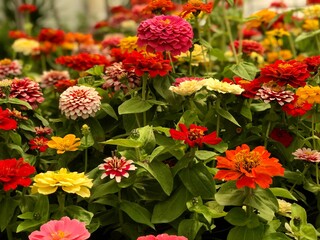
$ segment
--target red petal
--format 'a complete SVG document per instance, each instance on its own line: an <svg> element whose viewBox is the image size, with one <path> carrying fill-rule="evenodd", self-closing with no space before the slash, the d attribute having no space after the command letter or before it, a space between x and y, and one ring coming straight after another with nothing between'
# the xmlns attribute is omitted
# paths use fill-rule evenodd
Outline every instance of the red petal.
<svg viewBox="0 0 320 240"><path fill-rule="evenodd" d="M246 176L244 176L240 178L236 183L237 188L241 188L247 186L247 187L255 189L256 187L256 186L254 178L250 178Z"/></svg>

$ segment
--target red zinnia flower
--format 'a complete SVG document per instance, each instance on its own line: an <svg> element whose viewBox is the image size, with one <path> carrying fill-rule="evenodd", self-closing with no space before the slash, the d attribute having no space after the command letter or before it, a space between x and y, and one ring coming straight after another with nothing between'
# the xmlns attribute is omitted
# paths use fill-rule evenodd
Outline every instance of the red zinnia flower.
<svg viewBox="0 0 320 240"><path fill-rule="evenodd" d="M32 150L39 150L41 152L45 152L48 147L47 142L50 141L46 138L42 136L38 137L34 137L36 138L30 140L29 143L31 151Z"/></svg>
<svg viewBox="0 0 320 240"><path fill-rule="evenodd" d="M31 4L22 4L18 7L18 11L23 13L24 12L29 13L34 12L38 9L37 8L35 5Z"/></svg>
<svg viewBox="0 0 320 240"><path fill-rule="evenodd" d="M200 11L207 13L211 13L213 6L213 2L205 3L200 0L190 0L185 4L184 3L183 8L181 13L180 14L183 18L189 14L190 13L191 13L195 16L197 16L202 12Z"/></svg>
<svg viewBox="0 0 320 240"><path fill-rule="evenodd" d="M306 5L319 4L320 2L320 0L307 0Z"/></svg>
<svg viewBox="0 0 320 240"><path fill-rule="evenodd" d="M276 81L281 87L288 84L295 88L306 85L306 79L311 76L307 68L307 64L293 60L286 61L278 60L274 63L268 65L261 69L259 80L263 82Z"/></svg>
<svg viewBox="0 0 320 240"><path fill-rule="evenodd" d="M147 5L142 11L145 14L165 14L170 11L174 10L175 6L171 0L151 0Z"/></svg>
<svg viewBox="0 0 320 240"><path fill-rule="evenodd" d="M255 98L256 95L261 86L261 82L257 79L255 79L251 81L245 80L239 77L234 77L234 80L231 80L227 78L225 78L221 81L225 81L231 83L236 83L236 84L241 86L244 90L241 94L243 96L247 98Z"/></svg>
<svg viewBox="0 0 320 240"><path fill-rule="evenodd" d="M153 54L147 54L149 53L142 54L141 52L133 51L124 55L127 57L123 60L123 67L128 71L134 70L136 74L136 75L141 76L145 73L149 73L150 77L154 77L158 75L163 76L167 75L169 71L171 71L172 68L169 60L165 60L163 59L163 55L161 53Z"/></svg>
<svg viewBox="0 0 320 240"><path fill-rule="evenodd" d="M282 110L286 112L287 114L295 117L304 115L305 114L312 108L313 104L311 104L307 102L302 102L302 103L298 101L298 98L300 98L296 95L294 95L294 99L293 101L282 106Z"/></svg>
<svg viewBox="0 0 320 240"><path fill-rule="evenodd" d="M255 52L259 54L263 54L264 50L263 46L258 42L257 41L244 39L243 41L242 39L242 52L245 54L249 55L253 52ZM235 40L234 43L234 45L237 51L239 50L240 42L241 41Z"/></svg>
<svg viewBox="0 0 320 240"><path fill-rule="evenodd" d="M315 75L318 71L320 66L320 55L316 56L314 56L308 57L303 60L303 62L307 64L308 71L313 72Z"/></svg>
<svg viewBox="0 0 320 240"><path fill-rule="evenodd" d="M52 133L52 129L50 127L46 127L38 126L40 127L35 127L36 136L37 135L41 135L39 136L44 135L50 135Z"/></svg>
<svg viewBox="0 0 320 240"><path fill-rule="evenodd" d="M282 1L274 1L276 2L272 2L270 5L270 7L279 8L287 8L287 5Z"/></svg>
<svg viewBox="0 0 320 240"><path fill-rule="evenodd" d="M30 185L32 181L31 180L29 176L34 173L35 173L35 168L28 163L24 162L22 158L18 159L18 160L14 158L12 159L8 159L0 160L0 182L3 183L3 189L4 191L8 191L11 189L16 189L18 185L26 187Z"/></svg>
<svg viewBox="0 0 320 240"><path fill-rule="evenodd" d="M107 27L109 25L108 21L104 20L98 22L94 25L94 29L99 29L105 27Z"/></svg>
<svg viewBox="0 0 320 240"><path fill-rule="evenodd" d="M5 130L9 130L16 129L17 127L17 121L9 117L11 116L11 115L9 110L7 109L3 110L0 106L0 129Z"/></svg>
<svg viewBox="0 0 320 240"><path fill-rule="evenodd" d="M56 91L60 93L64 91L68 88L76 85L77 84L77 80L73 80L69 79L71 80L67 79L69 80L58 80L54 85L54 86L56 90Z"/></svg>
<svg viewBox="0 0 320 240"><path fill-rule="evenodd" d="M80 54L69 56L63 56L56 58L56 63L61 64L78 71L84 71L91 68L96 65L104 65L106 66L110 64L106 57L102 55L98 54L80 53Z"/></svg>
<svg viewBox="0 0 320 240"><path fill-rule="evenodd" d="M56 44L62 44L64 41L65 34L63 30L56 29L44 28L43 30L42 28L38 36L38 40L41 42L47 41Z"/></svg>
<svg viewBox="0 0 320 240"><path fill-rule="evenodd" d="M281 143L282 144L286 147L288 147L291 143L293 140L293 136L287 131L283 129L278 128L274 128L270 134L269 136L274 140Z"/></svg>
<svg viewBox="0 0 320 240"><path fill-rule="evenodd" d="M236 180L236 184L237 188L247 187L252 188L256 188L256 183L262 188L268 188L272 182L272 176L284 176L284 169L280 163L279 163L277 158L270 158L270 153L262 146L257 147L251 151L248 145L244 144L239 146L234 150L226 150L226 157L218 156L217 159L217 166L216 166L219 170L214 178L227 181L232 180Z"/></svg>
<svg viewBox="0 0 320 240"><path fill-rule="evenodd" d="M222 140L223 139L217 137L217 135L215 131L207 135L203 134L208 130L206 127L200 126L193 124L190 125L189 129L187 128L185 124L180 123L179 125L178 125L181 131L178 131L174 129L170 129L170 134L173 139L178 140L184 140L184 143L188 144L190 147L194 147L196 145L200 147L202 147L203 143L209 144L211 145L215 145L221 142Z"/></svg>
<svg viewBox="0 0 320 240"><path fill-rule="evenodd" d="M18 30L11 30L13 31L9 31L9 38L15 39L24 38L29 38L27 34L22 31Z"/></svg>

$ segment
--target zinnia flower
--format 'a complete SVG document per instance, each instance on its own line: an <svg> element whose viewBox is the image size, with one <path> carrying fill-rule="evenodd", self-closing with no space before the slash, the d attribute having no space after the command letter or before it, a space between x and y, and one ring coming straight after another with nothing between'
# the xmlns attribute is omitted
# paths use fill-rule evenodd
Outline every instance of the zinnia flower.
<svg viewBox="0 0 320 240"><path fill-rule="evenodd" d="M245 90L240 94L243 96L247 98L253 98L255 97L257 92L260 88L261 82L257 79L250 81L242 79L239 77L234 77L234 79L233 81L227 78L225 78L221 81L224 82L228 82L232 84L235 83Z"/></svg>
<svg viewBox="0 0 320 240"><path fill-rule="evenodd" d="M279 142L286 147L289 147L293 140L293 136L287 131L283 129L279 128L274 128L271 132L269 136L270 136L270 138L278 142Z"/></svg>
<svg viewBox="0 0 320 240"><path fill-rule="evenodd" d="M43 94L40 87L38 83L26 77L26 78L21 79L15 78L12 83L11 85L10 96L12 98L17 98L24 101L28 102L31 105L33 109L36 109L40 103L44 102Z"/></svg>
<svg viewBox="0 0 320 240"><path fill-rule="evenodd" d="M173 2L170 0L152 0L150 1L149 1L146 7L142 9L142 13L145 14L154 14L158 15L161 14L165 14L170 11L174 10L175 6Z"/></svg>
<svg viewBox="0 0 320 240"><path fill-rule="evenodd" d="M299 105L301 102L309 102L307 103L312 104L316 103L319 104L320 102L320 87L318 86L314 86L306 85L306 86L298 88L296 92L296 94L298 97L298 101Z"/></svg>
<svg viewBox="0 0 320 240"><path fill-rule="evenodd" d="M72 219L72 220L68 217L64 216L66 217L63 217L59 220L52 220L40 226L40 231L33 231L29 236L29 240L42 240L46 239L51 240L57 240L61 239L66 240L84 240L89 239L90 235L89 231L86 228L84 223L76 219Z"/></svg>
<svg viewBox="0 0 320 240"><path fill-rule="evenodd" d="M111 157L107 157L104 161L106 162L99 165L99 169L104 171L105 172L101 175L101 179L106 178L104 177L110 176L110 180L115 178L116 182L121 182L122 177L128 178L130 176L129 175L128 171L137 169L133 164L133 160L128 160L124 157L119 158L115 156Z"/></svg>
<svg viewBox="0 0 320 240"><path fill-rule="evenodd" d="M57 154L62 154L66 152L67 151L77 151L79 146L81 145L80 138L75 138L77 137L73 134L68 134L62 138L60 137L52 136L50 141L47 144L49 147L57 150Z"/></svg>
<svg viewBox="0 0 320 240"><path fill-rule="evenodd" d="M300 148L295 151L295 152L291 153L296 157L293 158L303 160L311 162L320 162L320 152L316 150L313 150L309 148Z"/></svg>
<svg viewBox="0 0 320 240"><path fill-rule="evenodd" d="M307 64L308 71L313 72L315 74L319 71L320 65L320 55L316 55L318 56L313 56L305 58L303 61L303 62Z"/></svg>
<svg viewBox="0 0 320 240"><path fill-rule="evenodd" d="M263 86L257 91L255 99L260 99L267 103L274 101L275 101L281 106L282 106L286 103L289 103L293 101L294 99L294 94L292 91L284 90L284 87L277 88L277 87L274 88L267 85L265 86Z"/></svg>
<svg viewBox="0 0 320 240"><path fill-rule="evenodd" d="M8 159L0 160L0 181L3 185L3 190L6 191L12 190L16 189L18 185L21 186L26 187L30 185L32 181L31 182L30 175L36 172L35 168L28 163L24 162L23 158L18 159L12 158L13 159Z"/></svg>
<svg viewBox="0 0 320 240"><path fill-rule="evenodd" d="M222 141L222 139L217 137L217 135L215 131L207 135L203 134L208 130L206 127L200 126L193 124L190 125L189 130L185 124L180 123L179 125L178 125L181 131L178 131L174 129L170 129L170 134L173 139L178 140L183 140L185 144L187 144L191 147L195 147L196 145L200 147L202 147L203 143L212 145L216 145Z"/></svg>
<svg viewBox="0 0 320 240"><path fill-rule="evenodd" d="M38 36L38 40L41 42L47 41L58 45L63 43L64 39L64 35L65 35L64 31L59 29L43 28L40 32Z"/></svg>
<svg viewBox="0 0 320 240"><path fill-rule="evenodd" d="M243 41L242 39L242 49L241 47L242 53L249 55L253 52L255 52L259 54L263 54L264 50L263 46L258 42L257 41L244 39ZM240 43L240 41L239 40L235 40L233 44L234 44L235 47L237 52L239 51Z"/></svg>
<svg viewBox="0 0 320 240"><path fill-rule="evenodd" d="M311 109L313 105L307 102L300 102L298 99L300 98L296 95L294 95L294 99L293 101L282 106L282 110L286 112L287 114L295 117L304 115L305 114Z"/></svg>
<svg viewBox="0 0 320 240"><path fill-rule="evenodd" d="M319 29L319 21L316 19L305 19L304 24L302 26L303 29L307 31L314 31Z"/></svg>
<svg viewBox="0 0 320 240"><path fill-rule="evenodd" d="M187 238L183 236L169 235L165 233L164 234L160 234L155 236L153 235L142 236L137 238L137 240L188 240Z"/></svg>
<svg viewBox="0 0 320 240"><path fill-rule="evenodd" d="M39 150L39 152L45 152L47 150L48 146L47 144L49 140L46 138L42 136L39 136L34 138L30 140L29 141L30 149L33 150Z"/></svg>
<svg viewBox="0 0 320 240"><path fill-rule="evenodd" d="M86 197L90 197L90 189L93 185L92 180L87 177L84 172L80 173L76 172L69 172L66 168L62 168L57 171L48 171L44 173L40 173L35 176L33 180L34 180L31 190L32 193L37 193L45 195L48 195L56 192L59 186L64 192L76 194L84 198Z"/></svg>
<svg viewBox="0 0 320 240"><path fill-rule="evenodd" d="M170 85L169 90L177 94L182 96L186 96L191 95L198 91L203 87L205 83L204 78L196 77L186 77L182 78L177 78L173 84L173 86L171 86Z"/></svg>
<svg viewBox="0 0 320 240"><path fill-rule="evenodd" d="M41 77L41 81L40 86L43 88L50 87L52 86L60 80L66 80L70 78L68 71L61 71L55 70L52 70L48 71L44 71Z"/></svg>
<svg viewBox="0 0 320 240"><path fill-rule="evenodd" d="M0 60L0 80L10 76L16 76L21 74L22 72L22 66L17 60L13 60L13 61L9 59L4 59Z"/></svg>
<svg viewBox="0 0 320 240"><path fill-rule="evenodd" d="M219 79L207 78L209 79L205 79L205 81L204 86L210 91L215 91L224 94L229 93L238 95L242 93L245 90L239 85L235 84L231 84L227 82L223 82L218 80Z"/></svg>
<svg viewBox="0 0 320 240"><path fill-rule="evenodd" d="M290 216L291 210L291 206L292 204L282 199L277 199L279 207L278 213L284 216Z"/></svg>
<svg viewBox="0 0 320 240"><path fill-rule="evenodd" d="M318 18L320 15L320 4L314 4L316 5L311 5L304 8L303 11L303 12L305 16L305 18L309 18L314 19Z"/></svg>
<svg viewBox="0 0 320 240"><path fill-rule="evenodd" d="M310 77L310 74L305 63L302 63L295 60L286 61L278 60L274 63L268 65L261 69L259 80L265 82L273 81L280 85L280 86L289 85L296 88L296 87L305 86L306 84L306 79Z"/></svg>
<svg viewBox="0 0 320 240"><path fill-rule="evenodd" d="M16 129L17 127L17 121L11 118L11 115L9 110L7 109L3 110L0 106L0 129L8 131L9 130Z"/></svg>
<svg viewBox="0 0 320 240"><path fill-rule="evenodd" d="M18 30L10 30L8 36L9 34L9 38L16 39L24 38L28 38L28 36L25 32Z"/></svg>
<svg viewBox="0 0 320 240"><path fill-rule="evenodd" d="M30 39L22 38L20 38L15 40L12 46L13 50L18 53L22 53L24 55L34 55L38 54L37 48L38 50L40 46L40 45L38 41Z"/></svg>
<svg viewBox="0 0 320 240"><path fill-rule="evenodd" d="M263 146L259 146L250 151L249 145L243 144L239 146L234 150L226 150L226 157L218 156L217 159L217 166L216 166L219 170L214 178L227 181L235 180L237 188L247 187L252 188L256 188L256 184L263 188L268 188L272 182L272 176L284 176L284 169L279 162L277 158L270 158L270 154Z"/></svg>
<svg viewBox="0 0 320 240"><path fill-rule="evenodd" d="M137 36L127 36L129 37L123 38L121 39L118 45L123 53L128 52L132 52L132 51L136 50L139 51L144 49L140 47L139 48L137 44L138 38Z"/></svg>
<svg viewBox="0 0 320 240"><path fill-rule="evenodd" d="M63 114L65 114L67 118L74 120L78 118L87 119L89 116L94 117L96 113L100 108L101 102L101 98L98 93L94 88L85 86L71 86L60 95L59 104L59 108Z"/></svg>
<svg viewBox="0 0 320 240"><path fill-rule="evenodd" d="M207 14L211 13L213 6L213 2L205 3L200 0L189 0L187 3L182 6L182 12L179 14L184 18L190 13L191 13L195 16L197 16L202 12L209 13Z"/></svg>
<svg viewBox="0 0 320 240"><path fill-rule="evenodd" d="M60 93L64 91L68 88L76 85L77 84L77 80L70 79L66 79L64 80L58 80L54 85L54 86L56 90L56 91Z"/></svg>
<svg viewBox="0 0 320 240"><path fill-rule="evenodd" d="M257 28L261 26L261 25L266 26L277 16L277 12L273 11L267 9L263 9L253 14L249 17L250 19L246 24L247 28Z"/></svg>
<svg viewBox="0 0 320 240"><path fill-rule="evenodd" d="M162 15L160 16L156 16L150 19L148 19L140 23L137 31L138 41L138 45L142 46L146 45L146 50L150 52L158 51L159 52L168 51L173 55L177 55L181 53L189 50L192 46L192 41L193 35L192 26L187 21L180 17L176 16L166 16Z"/></svg>
<svg viewBox="0 0 320 240"><path fill-rule="evenodd" d="M174 57L177 58L179 62L187 62L193 66L199 66L200 63L205 63L209 62L208 52L207 48L203 46L198 44L194 44L193 46L193 50L191 52L189 51L180 54ZM190 60L190 53L191 55L191 63Z"/></svg>
<svg viewBox="0 0 320 240"><path fill-rule="evenodd" d="M50 127L46 127L38 126L40 127L35 127L36 136L37 135L50 135L52 133L52 129Z"/></svg>
<svg viewBox="0 0 320 240"><path fill-rule="evenodd" d="M37 9L37 7L35 5L31 4L21 4L20 6L19 4L18 10L19 12L24 13L31 13L36 11Z"/></svg>

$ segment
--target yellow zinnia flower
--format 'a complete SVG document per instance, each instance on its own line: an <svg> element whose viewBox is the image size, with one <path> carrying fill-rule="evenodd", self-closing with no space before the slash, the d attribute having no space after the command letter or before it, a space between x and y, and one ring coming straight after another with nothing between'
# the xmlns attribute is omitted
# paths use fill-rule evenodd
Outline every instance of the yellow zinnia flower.
<svg viewBox="0 0 320 240"><path fill-rule="evenodd" d="M273 37L278 38L282 38L284 36L290 36L289 32L285 30L282 28L276 28L278 29L274 29L266 32L267 35Z"/></svg>
<svg viewBox="0 0 320 240"><path fill-rule="evenodd" d="M198 66L200 62L201 63L209 62L209 58L207 55L207 48L198 44L194 44L193 48L191 61L191 65L196 66ZM190 61L190 51L186 51L188 52L182 53L179 55L175 56L178 60L180 62L186 62Z"/></svg>
<svg viewBox="0 0 320 240"><path fill-rule="evenodd" d="M306 7L303 11L304 14L306 18L318 18L320 15L320 4L314 4L316 5L311 5Z"/></svg>
<svg viewBox="0 0 320 240"><path fill-rule="evenodd" d="M261 26L262 24L266 24L270 23L272 19L274 19L277 15L277 13L273 11L267 9L263 9L253 14L248 18L250 19L246 24L247 28L257 28Z"/></svg>
<svg viewBox="0 0 320 240"><path fill-rule="evenodd" d="M129 52L129 53L135 50L139 50L137 51L143 50L146 48L144 47L138 47L137 43L138 37L136 36L129 36L125 38L123 38L121 39L119 45L120 48L122 52Z"/></svg>
<svg viewBox="0 0 320 240"><path fill-rule="evenodd" d="M80 138L75 138L77 137L73 134L69 134L64 137L63 138L54 136L50 138L52 139L46 144L50 147L49 148L57 149L57 154L62 154L66 152L67 151L77 151L81 143L80 142Z"/></svg>
<svg viewBox="0 0 320 240"><path fill-rule="evenodd" d="M318 30L319 28L319 21L316 19L306 19L302 27L303 27L303 29L307 31L311 31Z"/></svg>
<svg viewBox="0 0 320 240"><path fill-rule="evenodd" d="M306 86L298 88L296 92L296 94L298 97L298 104L302 102L309 102L307 103L313 104L315 103L320 104L320 87L318 86L314 86L306 85Z"/></svg>
<svg viewBox="0 0 320 240"><path fill-rule="evenodd" d="M268 63L272 63L279 59L284 60L288 60L293 58L293 55L291 51L286 49L285 50L281 50L278 52L273 52L275 51L267 53L267 61Z"/></svg>
<svg viewBox="0 0 320 240"><path fill-rule="evenodd" d="M24 55L31 55L38 54L39 52L40 45L38 41L30 39L22 38L18 38L20 39L15 40L13 44L12 43L12 47L15 52L19 52L23 54Z"/></svg>
<svg viewBox="0 0 320 240"><path fill-rule="evenodd" d="M40 194L47 195L57 192L58 187L61 187L64 192L70 193L74 193L82 197L90 197L90 189L93 185L92 180L87 177L84 173L72 172L68 172L67 168L61 168L58 172L48 171L44 173L40 173L35 176L33 180L34 182L32 186L31 192Z"/></svg>

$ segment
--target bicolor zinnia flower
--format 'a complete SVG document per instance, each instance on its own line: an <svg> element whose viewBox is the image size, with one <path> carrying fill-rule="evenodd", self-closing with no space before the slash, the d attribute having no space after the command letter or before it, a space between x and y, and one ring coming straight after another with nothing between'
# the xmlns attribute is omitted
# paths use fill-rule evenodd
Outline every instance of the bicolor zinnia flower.
<svg viewBox="0 0 320 240"><path fill-rule="evenodd" d="M28 102L32 107L34 109L36 109L40 103L42 103L44 100L43 94L40 87L38 83L26 77L26 78L21 79L15 78L11 84L10 95L11 98L17 98L24 101Z"/></svg>
<svg viewBox="0 0 320 240"><path fill-rule="evenodd" d="M40 45L38 41L32 39L22 38L18 38L20 39L16 39L12 45L14 52L21 53L24 55L35 55L39 53L38 49L40 48Z"/></svg>
<svg viewBox="0 0 320 240"><path fill-rule="evenodd" d="M33 194L36 193L47 195L54 193L61 187L62 190L68 193L76 194L84 198L86 197L90 197L90 189L93 185L92 180L87 177L84 172L80 173L76 172L69 172L66 168L62 168L57 171L49 171L42 173L36 175L33 180L34 182L32 186L31 191Z"/></svg>
<svg viewBox="0 0 320 240"><path fill-rule="evenodd" d="M298 97L298 103L307 102L310 104L315 104L315 103L319 104L320 102L320 88L319 86L315 86L307 85L306 86L298 88L296 92L296 94Z"/></svg>
<svg viewBox="0 0 320 240"><path fill-rule="evenodd" d="M286 147L289 147L292 142L294 138L293 137L287 130L279 128L278 129L277 127L273 129L270 134L269 137L275 141L279 142Z"/></svg>
<svg viewBox="0 0 320 240"><path fill-rule="evenodd" d="M8 77L20 75L22 72L22 66L20 62L16 60L5 59L1 59L3 60L0 60L0 80L5 78Z"/></svg>
<svg viewBox="0 0 320 240"><path fill-rule="evenodd" d="M169 90L179 95L184 96L192 95L193 94L200 90L204 85L205 83L204 78L198 77L184 77L182 78L176 78L176 79L172 86L169 87Z"/></svg>
<svg viewBox="0 0 320 240"><path fill-rule="evenodd" d="M258 42L257 41L244 39L241 43L242 43L242 49L241 47L242 53L249 55L253 52L255 52L259 54L263 54L264 50L263 46ZM237 52L239 51L240 43L240 41L239 40L235 40L233 44L234 44L235 47Z"/></svg>
<svg viewBox="0 0 320 240"><path fill-rule="evenodd" d="M308 71L313 72L311 73L315 74L319 71L320 65L320 55L316 55L318 56L313 56L305 58L303 61L303 62L307 64L307 67Z"/></svg>
<svg viewBox="0 0 320 240"><path fill-rule="evenodd" d="M220 81L217 79L210 78L203 80L205 81L204 86L208 89L206 90L218 92L224 94L229 93L238 95L242 93L245 90L239 85L235 84L231 84L227 82Z"/></svg>
<svg viewBox="0 0 320 240"><path fill-rule="evenodd" d="M64 31L59 29L58 29L45 28L41 29L38 35L38 38L39 42L43 42L47 41L58 45L63 43L65 34Z"/></svg>
<svg viewBox="0 0 320 240"><path fill-rule="evenodd" d="M309 148L300 148L295 151L295 152L291 153L296 157L293 158L303 160L311 162L320 162L320 152L316 150L313 150Z"/></svg>
<svg viewBox="0 0 320 240"><path fill-rule="evenodd" d="M190 147L194 147L197 146L202 147L203 143L213 145L215 145L221 142L222 140L221 138L217 137L217 135L215 131L207 135L205 135L205 133L208 129L206 127L200 126L193 124L190 125L188 129L184 123L179 123L178 125L180 129L180 131L174 129L170 129L170 134L173 139L178 140L183 140L186 145L187 143Z"/></svg>
<svg viewBox="0 0 320 240"><path fill-rule="evenodd" d="M113 34L107 34L101 42L102 48L110 48L118 47L121 40L121 39L125 38L125 35L120 33L115 33Z"/></svg>
<svg viewBox="0 0 320 240"><path fill-rule="evenodd" d="M97 111L100 110L101 98L98 93L94 88L85 86L71 86L60 95L59 104L59 108L64 115L68 118L74 120L78 118L86 119L90 117L94 117Z"/></svg>
<svg viewBox="0 0 320 240"><path fill-rule="evenodd" d="M166 13L175 9L175 7L174 3L170 0L152 0L147 3L147 5L142 9L142 13L145 14L154 14L158 15L162 14L166 14Z"/></svg>
<svg viewBox="0 0 320 240"><path fill-rule="evenodd" d="M119 158L115 156L111 157L107 157L104 161L106 163L103 163L98 166L100 170L102 170L105 172L101 175L101 179L106 178L104 177L110 176L110 180L115 178L116 182L121 182L122 177L128 178L130 176L129 175L128 171L138 169L134 165L132 160L128 160L124 157L123 156Z"/></svg>
<svg viewBox="0 0 320 240"><path fill-rule="evenodd" d="M194 16L198 16L201 12L209 13L207 14L211 13L213 6L213 2L205 3L200 0L189 0L187 3L182 6L182 12L180 13L180 17L181 15L184 19L188 14L192 13Z"/></svg>
<svg viewBox="0 0 320 240"><path fill-rule="evenodd" d="M125 54L125 58L123 61L123 67L128 71L132 71L133 69L136 74L136 75L141 76L146 73L147 73L152 77L156 77L157 75L164 76L168 74L172 69L171 65L169 60L165 60L163 59L163 55L160 53L153 54L151 53L145 53L134 51L133 52Z"/></svg>
<svg viewBox="0 0 320 240"><path fill-rule="evenodd" d="M63 56L56 58L56 63L67 66L68 67L75 70L80 71L84 71L89 69L96 65L100 65L107 66L111 63L109 61L105 56L98 54L80 53L75 55L69 56Z"/></svg>
<svg viewBox="0 0 320 240"><path fill-rule="evenodd" d="M48 146L47 144L49 140L45 137L41 136L39 136L34 138L30 140L29 141L29 145L31 150L39 150L39 152L45 152L47 150Z"/></svg>
<svg viewBox="0 0 320 240"><path fill-rule="evenodd" d="M293 60L285 61L281 60L277 60L275 63L267 65L261 69L259 80L266 83L271 81L275 82L281 86L290 85L295 88L307 85L306 84L306 80L311 76L307 68L307 64Z"/></svg>
<svg viewBox="0 0 320 240"><path fill-rule="evenodd" d="M61 137L53 136L52 136L50 141L47 142L48 147L52 148L57 150L57 154L62 154L69 151L77 151L79 146L81 145L80 138L78 138L73 134L68 134L62 138Z"/></svg>
<svg viewBox="0 0 320 240"><path fill-rule="evenodd" d="M57 81L61 80L65 80L70 79L70 75L69 75L68 71L61 71L55 70L51 70L49 71L44 71L41 77L41 81L40 86L43 88L50 87L54 85Z"/></svg>
<svg viewBox="0 0 320 240"><path fill-rule="evenodd" d="M293 101L294 99L294 94L292 91L286 90L285 91L285 87L279 87L281 86L273 87L267 84L265 84L258 90L256 94L255 99L260 99L267 103L274 101L275 101L281 106L282 106L286 103L289 103Z"/></svg>
<svg viewBox="0 0 320 240"><path fill-rule="evenodd" d="M168 233L163 233L165 234L153 235L141 236L136 239L139 240L189 240L185 237L183 236L171 235L166 234Z"/></svg>
<svg viewBox="0 0 320 240"><path fill-rule="evenodd" d="M54 84L55 90L60 93L61 93L70 87L75 86L77 84L77 80L70 79L66 79L64 80L59 80Z"/></svg>
<svg viewBox="0 0 320 240"><path fill-rule="evenodd" d="M5 191L14 190L19 186L28 187L31 183L30 175L36 172L35 168L28 163L24 162L23 158L18 159L12 158L13 159L8 159L0 160L0 181L3 185L3 190Z"/></svg>
<svg viewBox="0 0 320 240"><path fill-rule="evenodd" d="M37 7L35 5L31 4L21 4L20 6L19 4L18 10L19 12L24 13L31 13L36 11L37 9Z"/></svg>
<svg viewBox="0 0 320 240"><path fill-rule="evenodd" d="M284 104L282 107L282 110L286 112L287 114L295 117L304 115L305 114L311 109L313 105L307 102L302 102L298 101L299 97L296 95L294 95L294 99L292 102Z"/></svg>
<svg viewBox="0 0 320 240"><path fill-rule="evenodd" d="M101 77L105 80L105 82L102 86L103 89L107 89L112 88L116 91L122 90L125 92L129 91L127 90L129 89L133 89L139 86L140 86L141 81L140 77L136 75L134 70L133 69L128 71L127 70L123 68L123 66L122 62L118 63L114 63L110 66L107 67L105 71L105 76Z"/></svg>
<svg viewBox="0 0 320 240"><path fill-rule="evenodd" d="M216 166L219 170L214 178L226 181L235 180L237 188L247 187L255 189L257 184L262 188L268 188L272 182L272 176L284 176L284 169L277 158L271 157L270 159L270 154L263 146L259 146L255 148L251 151L249 146L245 144L240 145L234 150L226 150L226 157L218 156L217 159L217 166Z"/></svg>
<svg viewBox="0 0 320 240"><path fill-rule="evenodd" d="M141 22L137 30L138 42L137 42L139 46L146 46L146 50L150 52L156 51L161 52L168 51L172 55L177 55L182 52L186 52L192 47L192 43L193 35L192 27L189 22L180 17L176 16L168 16L163 15L159 16L156 16L150 19Z"/></svg>
<svg viewBox="0 0 320 240"><path fill-rule="evenodd" d="M84 223L76 219L71 219L68 217L64 216L59 220L52 220L40 226L40 231L37 230L32 232L29 236L29 240L37 240L44 239L57 240L61 239L66 240L84 240L89 239L90 235L89 231L86 228Z"/></svg>

